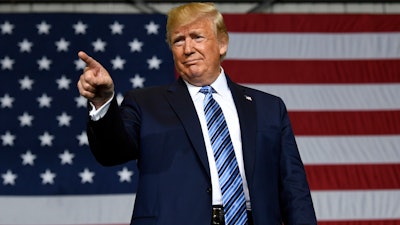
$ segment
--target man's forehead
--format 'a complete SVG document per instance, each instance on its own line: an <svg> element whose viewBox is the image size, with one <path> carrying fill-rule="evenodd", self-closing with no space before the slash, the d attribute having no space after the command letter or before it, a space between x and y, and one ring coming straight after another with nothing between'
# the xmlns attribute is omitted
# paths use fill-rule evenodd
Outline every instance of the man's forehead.
<svg viewBox="0 0 400 225"><path fill-rule="evenodd" d="M204 19L196 20L192 22L184 24L179 25L175 28L174 28L172 33L176 35L177 34L181 33L194 32L202 32L213 29L212 28L211 23L211 21L205 18Z"/></svg>

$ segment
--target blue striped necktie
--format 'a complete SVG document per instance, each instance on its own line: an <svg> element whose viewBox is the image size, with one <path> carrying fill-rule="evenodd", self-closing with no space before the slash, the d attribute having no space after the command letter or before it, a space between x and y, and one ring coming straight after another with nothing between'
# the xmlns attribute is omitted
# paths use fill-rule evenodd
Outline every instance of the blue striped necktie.
<svg viewBox="0 0 400 225"><path fill-rule="evenodd" d="M238 164L235 155L229 132L222 110L219 105L212 96L212 93L216 91L210 86L203 86L200 91L201 93L205 94L204 105L204 110L211 143L212 148L214 155L219 176L219 181L222 194L222 198L225 215L225 225L242 225L247 224L247 216L244 191L243 192L242 178L240 174Z"/></svg>

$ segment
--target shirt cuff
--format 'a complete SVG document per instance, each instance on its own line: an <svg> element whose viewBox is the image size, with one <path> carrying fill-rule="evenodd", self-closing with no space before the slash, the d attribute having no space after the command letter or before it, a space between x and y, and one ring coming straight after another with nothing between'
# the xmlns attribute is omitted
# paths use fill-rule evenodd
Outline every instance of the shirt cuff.
<svg viewBox="0 0 400 225"><path fill-rule="evenodd" d="M104 117L108 110L112 100L114 96L112 96L109 100L98 109L96 109L94 105L90 102L88 103L90 104L92 108L89 113L90 119L93 121L97 121Z"/></svg>

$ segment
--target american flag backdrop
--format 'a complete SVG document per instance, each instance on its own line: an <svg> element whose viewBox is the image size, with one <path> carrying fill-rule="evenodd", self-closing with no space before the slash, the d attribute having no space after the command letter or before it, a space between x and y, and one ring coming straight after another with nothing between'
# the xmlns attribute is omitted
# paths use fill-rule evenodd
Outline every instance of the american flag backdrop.
<svg viewBox="0 0 400 225"><path fill-rule="evenodd" d="M103 64L113 76L119 99L126 90L168 83L174 80L173 62L168 47L165 43L165 15L86 14L0 14L0 225L32 225L105 224L116 225L129 223L134 200L138 173L134 162L115 167L103 168L96 163L89 150L85 130L87 116L86 101L79 97L76 84L84 64L77 59L77 51L84 50ZM224 69L234 81L281 96L287 105L302 158L305 164L318 220L320 225L400 225L400 15L299 15L264 15L224 15L230 34L230 44L227 57L223 64Z"/></svg>
<svg viewBox="0 0 400 225"><path fill-rule="evenodd" d="M400 56L400 15L339 15L226 15L227 27L231 31L230 48L224 66L233 79L237 82L281 96L286 103L311 188L317 216L320 225L389 225L400 224Z"/></svg>
<svg viewBox="0 0 400 225"><path fill-rule="evenodd" d="M161 15L39 14L0 14L0 57L1 69L0 82L1 120L0 135L1 139L0 162L0 224L79 224L128 223L131 213L137 184L137 169L134 162L115 167L104 168L96 162L90 152L85 129L87 118L86 100L80 97L76 85L85 65L77 56L78 50L83 50L103 64L113 76L118 99L122 101L122 96L126 90L173 82L175 78L172 56L165 41L165 16Z"/></svg>

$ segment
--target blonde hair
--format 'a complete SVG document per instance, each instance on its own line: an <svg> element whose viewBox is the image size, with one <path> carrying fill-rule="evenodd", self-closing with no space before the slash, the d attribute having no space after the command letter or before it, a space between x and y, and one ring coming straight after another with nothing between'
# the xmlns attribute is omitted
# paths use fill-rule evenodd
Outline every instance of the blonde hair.
<svg viewBox="0 0 400 225"><path fill-rule="evenodd" d="M214 25L214 30L216 33L218 40L220 41L225 39L227 44L229 40L227 29L222 16L213 3L206 3L196 2L182 5L174 8L169 11L168 16L166 27L166 33L167 43L171 46L172 42L171 37L171 33L175 28L189 24L201 18L207 17L210 18Z"/></svg>

